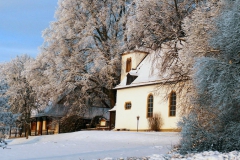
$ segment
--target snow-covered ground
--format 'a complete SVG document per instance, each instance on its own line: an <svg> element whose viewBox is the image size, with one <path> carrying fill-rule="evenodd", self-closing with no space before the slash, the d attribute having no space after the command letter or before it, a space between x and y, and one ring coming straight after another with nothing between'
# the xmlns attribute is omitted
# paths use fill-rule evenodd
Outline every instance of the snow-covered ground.
<svg viewBox="0 0 240 160"><path fill-rule="evenodd" d="M240 152L238 151L234 151L226 153L222 153L217 151L203 151L205 152L197 153L192 153L185 155L181 155L177 153L174 153L166 155L155 155L151 156L150 160L166 159L169 160L240 160Z"/></svg>
<svg viewBox="0 0 240 160"><path fill-rule="evenodd" d="M0 148L0 160L128 160L126 159L133 160L183 160L240 160L240 151L235 151L228 153L222 153L215 151L207 151L199 153L183 155L176 153L168 153L172 148L175 145L179 142L179 134L174 132L134 132L100 131L81 131L77 132L56 135L36 136L32 136L28 139L23 138L11 139L7 140L9 144L5 149Z"/></svg>
<svg viewBox="0 0 240 160"><path fill-rule="evenodd" d="M104 159L106 160L111 159L115 159L131 157L152 157L152 159L162 159L162 155L167 153L168 151L172 149L173 145L177 144L179 140L179 134L175 132L135 132L101 131L79 131L81 132L68 133L56 135L32 136L28 139L22 138L12 139L6 140L9 142L8 147L10 149L0 149L0 159L7 160L21 160L34 159L45 160L49 159L54 160L61 160L65 159L76 160L81 160Z"/></svg>

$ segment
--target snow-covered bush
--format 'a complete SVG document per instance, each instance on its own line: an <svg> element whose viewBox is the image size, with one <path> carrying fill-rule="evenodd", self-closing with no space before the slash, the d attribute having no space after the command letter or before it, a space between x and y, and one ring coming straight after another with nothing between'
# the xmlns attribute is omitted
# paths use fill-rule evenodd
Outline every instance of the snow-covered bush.
<svg viewBox="0 0 240 160"><path fill-rule="evenodd" d="M0 143L4 142L4 139L7 138L8 138L10 131L10 127L14 125L15 125L15 123L17 119L18 115L16 114L12 114L14 113L10 112L5 108L1 106L0 107ZM1 148L1 143L0 146Z"/></svg>
<svg viewBox="0 0 240 160"><path fill-rule="evenodd" d="M6 148L8 143L6 142L4 138L0 138L0 147L4 148L2 149Z"/></svg>
<svg viewBox="0 0 240 160"><path fill-rule="evenodd" d="M239 117L240 113L240 71L240 17L240 0L224 0L220 2L223 4L221 10L215 20L215 30L211 33L207 33L211 35L209 42L209 45L212 49L213 52L209 54L206 53L205 57L198 58L195 63L193 81L196 91L196 95L193 100L193 106L189 114L183 118L179 124L182 128L181 136L182 135L180 151L183 153L194 151L215 150L222 151L231 151L240 149L239 141L240 137L240 121Z"/></svg>

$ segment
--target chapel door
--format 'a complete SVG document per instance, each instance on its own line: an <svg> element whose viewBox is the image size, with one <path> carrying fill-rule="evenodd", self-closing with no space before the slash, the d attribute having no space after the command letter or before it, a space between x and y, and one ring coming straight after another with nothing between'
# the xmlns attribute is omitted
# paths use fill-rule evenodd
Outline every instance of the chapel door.
<svg viewBox="0 0 240 160"><path fill-rule="evenodd" d="M111 130L115 128L115 123L116 115L116 111L110 111L110 120L109 129Z"/></svg>

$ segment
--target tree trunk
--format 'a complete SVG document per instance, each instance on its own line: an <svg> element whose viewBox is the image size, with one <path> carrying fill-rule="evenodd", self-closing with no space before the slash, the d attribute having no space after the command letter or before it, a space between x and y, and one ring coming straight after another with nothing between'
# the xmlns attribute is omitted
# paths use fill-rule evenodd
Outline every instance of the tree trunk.
<svg viewBox="0 0 240 160"><path fill-rule="evenodd" d="M26 122L25 125L26 135L26 139L28 139L29 133L29 126Z"/></svg>

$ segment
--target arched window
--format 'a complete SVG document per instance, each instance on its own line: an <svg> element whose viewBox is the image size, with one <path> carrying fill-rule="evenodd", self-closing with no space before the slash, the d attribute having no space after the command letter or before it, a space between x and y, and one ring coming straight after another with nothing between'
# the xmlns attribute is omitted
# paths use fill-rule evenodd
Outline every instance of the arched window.
<svg viewBox="0 0 240 160"><path fill-rule="evenodd" d="M169 108L169 116L176 116L176 92L171 92L170 95L169 103L170 101Z"/></svg>
<svg viewBox="0 0 240 160"><path fill-rule="evenodd" d="M131 58L127 58L126 65L126 72L129 72L130 71L132 67L132 63Z"/></svg>
<svg viewBox="0 0 240 160"><path fill-rule="evenodd" d="M149 95L147 101L147 117L153 117L153 95Z"/></svg>

